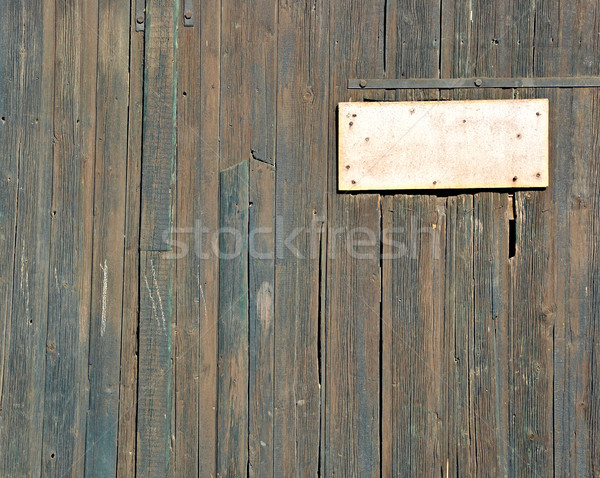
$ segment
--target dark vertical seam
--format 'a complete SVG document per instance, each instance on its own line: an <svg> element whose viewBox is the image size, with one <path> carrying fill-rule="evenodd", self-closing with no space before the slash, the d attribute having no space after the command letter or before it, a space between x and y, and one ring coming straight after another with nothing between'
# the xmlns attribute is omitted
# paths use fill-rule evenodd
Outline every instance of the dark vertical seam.
<svg viewBox="0 0 600 478"><path fill-rule="evenodd" d="M136 395L135 418L135 429L136 433L135 444L135 457L134 464L135 472L137 475L138 466L139 422L140 416L139 412L140 390L139 358L140 350L140 314L142 298L141 283L140 279L142 270L141 240L142 236L143 196L143 187L144 179L143 175L144 163L145 128L147 108L147 77L146 60L147 48L150 31L150 18L146 7L145 14L145 26L143 32L142 73L142 106L141 119L142 123L141 133L140 156L141 163L139 189L140 193L138 202L139 206L138 239L137 255L138 259L138 274L137 323L136 346L137 354Z"/></svg>

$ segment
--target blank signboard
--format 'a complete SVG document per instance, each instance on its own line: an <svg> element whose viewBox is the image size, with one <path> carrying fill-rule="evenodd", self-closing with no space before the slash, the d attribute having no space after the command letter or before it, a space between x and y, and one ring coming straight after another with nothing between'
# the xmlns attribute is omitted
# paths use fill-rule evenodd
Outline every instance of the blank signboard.
<svg viewBox="0 0 600 478"><path fill-rule="evenodd" d="M548 187L548 124L549 108L547 99L501 100L339 103L339 189L343 191L374 190L406 190L464 188L474 189Z"/></svg>

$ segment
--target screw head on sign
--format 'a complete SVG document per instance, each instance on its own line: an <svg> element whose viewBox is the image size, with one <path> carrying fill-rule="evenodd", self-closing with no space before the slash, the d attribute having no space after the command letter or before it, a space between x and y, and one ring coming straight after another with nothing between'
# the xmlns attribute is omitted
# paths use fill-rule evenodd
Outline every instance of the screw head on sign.
<svg viewBox="0 0 600 478"><path fill-rule="evenodd" d="M140 15L140 16L137 17L136 20L137 23L140 24L144 22L144 17Z"/></svg>

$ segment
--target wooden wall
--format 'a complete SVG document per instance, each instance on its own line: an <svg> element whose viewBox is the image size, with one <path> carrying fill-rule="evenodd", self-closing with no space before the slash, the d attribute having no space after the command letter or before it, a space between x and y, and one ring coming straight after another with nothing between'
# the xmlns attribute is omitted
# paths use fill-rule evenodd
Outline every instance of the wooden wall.
<svg viewBox="0 0 600 478"><path fill-rule="evenodd" d="M0 476L268 477L273 476L600 476L600 130L599 89L388 91L346 89L348 78L575 76L600 74L600 5L599 1L398 0L194 0L194 27L183 27L184 0L146 0L145 32L135 32L135 2L104 0L2 1L0 20ZM336 105L342 101L440 100L549 97L550 101L551 186L544 190L445 192L422 194L337 193Z"/></svg>

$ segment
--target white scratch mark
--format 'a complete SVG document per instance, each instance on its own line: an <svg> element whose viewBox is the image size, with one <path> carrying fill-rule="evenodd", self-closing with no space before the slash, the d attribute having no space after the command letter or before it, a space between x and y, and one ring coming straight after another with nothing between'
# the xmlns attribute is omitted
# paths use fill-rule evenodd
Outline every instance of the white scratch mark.
<svg viewBox="0 0 600 478"><path fill-rule="evenodd" d="M152 272L153 276L153 284L156 289L156 292L161 315L163 329L166 330L166 320L163 307L162 300L158 283L157 281L156 272L153 261L151 261Z"/></svg>
<svg viewBox="0 0 600 478"><path fill-rule="evenodd" d="M200 273L198 269L197 278L197 282L201 297L202 302L204 307L205 319L209 318L208 317L207 308L207 304L205 299L205 295L200 281Z"/></svg>
<svg viewBox="0 0 600 478"><path fill-rule="evenodd" d="M149 286L148 280L146 275L144 273L144 281L149 294L154 316L158 319L158 316L156 307L153 295Z"/></svg>
<svg viewBox="0 0 600 478"><path fill-rule="evenodd" d="M107 262L105 259L103 267L101 263L100 267L103 271L102 292L102 303L101 320L101 324L100 333L101 337L104 336L106 330L107 312L107 299L108 277L108 271Z"/></svg>

